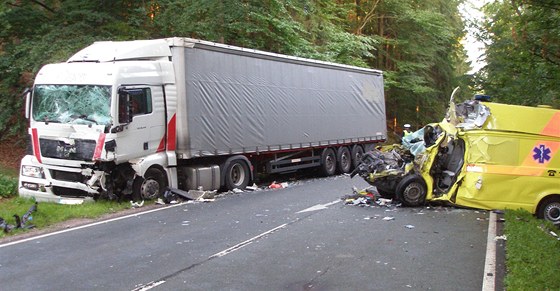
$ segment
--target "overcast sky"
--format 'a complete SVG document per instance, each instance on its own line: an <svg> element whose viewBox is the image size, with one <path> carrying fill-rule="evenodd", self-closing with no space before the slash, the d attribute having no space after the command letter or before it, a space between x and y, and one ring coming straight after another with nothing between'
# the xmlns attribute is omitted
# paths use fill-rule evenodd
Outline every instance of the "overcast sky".
<svg viewBox="0 0 560 291"><path fill-rule="evenodd" d="M462 42L467 52L468 59L471 63L472 70L468 73L473 73L477 71L485 65L485 64L480 58L484 51L484 45L476 40L473 34L473 31L469 28L467 31L467 36ZM479 10L484 4L489 2L492 0L466 0L464 4L460 7L460 11L463 17L467 22L473 20L481 20L483 17L483 13Z"/></svg>

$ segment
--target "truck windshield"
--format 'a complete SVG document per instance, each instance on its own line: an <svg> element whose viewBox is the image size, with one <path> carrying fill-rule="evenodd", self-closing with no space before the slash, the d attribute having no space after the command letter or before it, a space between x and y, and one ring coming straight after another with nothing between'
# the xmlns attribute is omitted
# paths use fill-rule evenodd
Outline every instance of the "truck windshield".
<svg viewBox="0 0 560 291"><path fill-rule="evenodd" d="M110 125L112 120L110 112L111 100L111 86L91 85L36 85L34 89L33 100L33 119L39 121L72 124L89 124Z"/></svg>

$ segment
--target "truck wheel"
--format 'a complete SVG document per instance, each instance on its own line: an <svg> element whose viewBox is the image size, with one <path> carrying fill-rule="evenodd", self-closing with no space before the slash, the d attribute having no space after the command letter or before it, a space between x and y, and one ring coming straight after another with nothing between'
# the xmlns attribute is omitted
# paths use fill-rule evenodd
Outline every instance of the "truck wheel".
<svg viewBox="0 0 560 291"><path fill-rule="evenodd" d="M322 153L321 158L321 167L322 173L326 176L330 176L335 174L336 168L336 157L333 149L329 148L325 148Z"/></svg>
<svg viewBox="0 0 560 291"><path fill-rule="evenodd" d="M150 168L145 173L144 177L137 176L133 183L133 199L137 201L142 200L151 200L162 196L163 192L167 185L167 181L165 173L161 170L156 168Z"/></svg>
<svg viewBox="0 0 560 291"><path fill-rule="evenodd" d="M396 197L402 202L404 206L414 207L424 204L427 192L427 188L425 182L420 176L416 175L410 175L403 178L399 183L396 188Z"/></svg>
<svg viewBox="0 0 560 291"><path fill-rule="evenodd" d="M560 226L560 197L550 197L541 203L537 212L537 217L543 219L551 221L554 225Z"/></svg>
<svg viewBox="0 0 560 291"><path fill-rule="evenodd" d="M347 147L340 147L337 152L337 164L339 173L349 173L352 166L352 159L349 148Z"/></svg>
<svg viewBox="0 0 560 291"><path fill-rule="evenodd" d="M250 177L249 167L245 161L238 159L232 161L227 167L225 173L225 185L227 190L240 189L245 189L249 183Z"/></svg>
<svg viewBox="0 0 560 291"><path fill-rule="evenodd" d="M351 153L352 157L352 168L356 168L359 164L361 161L364 151L361 145L355 145L352 149Z"/></svg>

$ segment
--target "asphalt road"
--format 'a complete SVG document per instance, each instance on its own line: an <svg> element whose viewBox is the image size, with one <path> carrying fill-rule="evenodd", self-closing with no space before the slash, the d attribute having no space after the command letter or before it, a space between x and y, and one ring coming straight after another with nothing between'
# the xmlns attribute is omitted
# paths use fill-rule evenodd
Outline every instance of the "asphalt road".
<svg viewBox="0 0 560 291"><path fill-rule="evenodd" d="M289 188L225 195L212 202L182 204L37 239L6 246L0 245L0 290L278 290L481 290L483 279L488 220L488 212L442 207L401 208L397 207L367 207L344 205L339 198L351 192L351 187L366 188L366 183L360 179L339 176L307 180L293 184Z"/></svg>

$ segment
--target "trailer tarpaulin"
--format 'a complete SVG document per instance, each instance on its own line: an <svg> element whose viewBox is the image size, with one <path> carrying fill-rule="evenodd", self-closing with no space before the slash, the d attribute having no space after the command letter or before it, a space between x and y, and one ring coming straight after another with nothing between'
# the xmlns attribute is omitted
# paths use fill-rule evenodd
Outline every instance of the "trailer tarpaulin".
<svg viewBox="0 0 560 291"><path fill-rule="evenodd" d="M188 129L189 141L177 141L188 145L191 157L221 154L260 152L369 140L384 140L386 136L385 107L382 74L378 71L305 62L306 61L230 53L218 50L195 47L185 49L185 64Z"/></svg>

